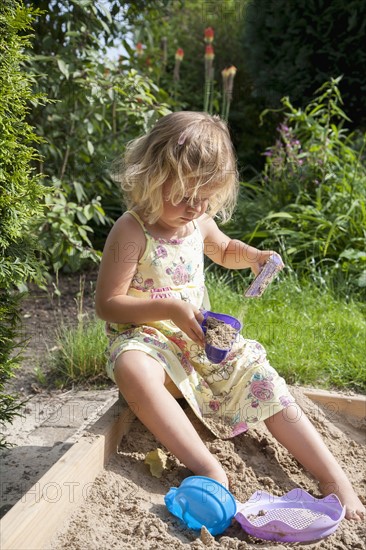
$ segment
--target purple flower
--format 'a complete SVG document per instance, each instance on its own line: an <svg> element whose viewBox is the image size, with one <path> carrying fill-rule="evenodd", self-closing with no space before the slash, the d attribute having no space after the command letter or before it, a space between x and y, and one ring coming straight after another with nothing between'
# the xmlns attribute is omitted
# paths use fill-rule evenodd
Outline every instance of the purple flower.
<svg viewBox="0 0 366 550"><path fill-rule="evenodd" d="M252 382L251 385L250 390L253 396L259 400L264 401L271 399L273 396L273 390L274 386L272 382L265 380L260 380Z"/></svg>
<svg viewBox="0 0 366 550"><path fill-rule="evenodd" d="M186 269L184 265L180 265L175 268L175 269L172 276L173 280L176 285L185 284L189 281L189 274Z"/></svg>
<svg viewBox="0 0 366 550"><path fill-rule="evenodd" d="M165 258L167 255L167 251L165 247L161 245L159 245L156 249L156 253L157 257L161 258Z"/></svg>
<svg viewBox="0 0 366 550"><path fill-rule="evenodd" d="M277 130L286 134L288 134L290 130L288 126L282 123L281 123L277 129Z"/></svg>

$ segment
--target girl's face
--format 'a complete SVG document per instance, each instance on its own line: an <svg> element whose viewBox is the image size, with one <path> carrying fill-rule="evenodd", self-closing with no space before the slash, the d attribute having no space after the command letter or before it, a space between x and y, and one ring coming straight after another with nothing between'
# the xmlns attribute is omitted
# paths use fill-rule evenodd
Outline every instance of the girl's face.
<svg viewBox="0 0 366 550"><path fill-rule="evenodd" d="M175 205L167 198L163 202L164 206L163 213L158 222L162 223L167 226L177 228L186 225L193 220L198 218L204 214L208 207L210 197L214 194L215 191L202 189L201 193L193 199L188 190L186 195L181 202ZM170 186L169 184L165 184L162 195L169 196Z"/></svg>

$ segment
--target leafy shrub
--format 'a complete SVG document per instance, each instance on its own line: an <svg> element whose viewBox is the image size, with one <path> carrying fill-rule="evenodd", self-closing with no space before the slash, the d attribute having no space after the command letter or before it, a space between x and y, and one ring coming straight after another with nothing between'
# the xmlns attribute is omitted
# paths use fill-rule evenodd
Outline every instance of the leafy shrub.
<svg viewBox="0 0 366 550"><path fill-rule="evenodd" d="M10 421L18 409L16 398L6 391L6 383L14 374L14 369L18 363L18 356L13 356L20 330L19 317L19 308L21 297L18 287L28 280L42 281L42 269L36 257L37 244L30 234L29 227L31 219L40 213L44 189L31 166L38 157L32 143L39 141L32 128L26 121L30 103L36 99L31 90L31 80L22 70L26 57L23 52L25 46L29 45L29 38L23 35L29 30L34 11L24 8L20 1L15 0L3 3L0 8L0 195L0 380L0 424ZM5 445L4 439L0 438L0 447Z"/></svg>
<svg viewBox="0 0 366 550"><path fill-rule="evenodd" d="M279 136L275 145L266 151L266 164L260 180L244 183L242 187L243 195L239 209L239 218L233 225L233 233L245 239L266 246L280 247L292 267L302 273L316 275L324 278L330 275L332 280L362 293L366 286L366 169L364 153L365 137L358 134L352 134L342 126L347 118L341 108L342 101L338 87L338 79L333 79L321 87L318 95L304 110L294 108L288 98L282 99L285 120L278 128Z"/></svg>
<svg viewBox="0 0 366 550"><path fill-rule="evenodd" d="M54 179L55 188L52 194L48 193L45 198L45 206L44 215L36 221L36 230L40 235L39 239L51 262L53 269L57 271L66 265L74 271L80 268L82 262L87 260L98 261L100 254L94 248L89 236L94 231L88 224L92 218L98 218L103 225L105 221L105 215L100 203L100 197L93 199L89 202L80 204L73 201L68 201L60 182Z"/></svg>
<svg viewBox="0 0 366 550"><path fill-rule="evenodd" d="M97 250L104 241L111 218L120 214L120 191L109 175L110 162L123 151L125 143L140 133L159 116L168 112L164 103L167 97L150 79L144 77L121 62L106 58L106 49L121 32L121 16L116 16L125 3L119 0L113 0L107 7L89 0L70 0L66 1L42 0L39 4L43 11L34 24L34 53L28 65L30 74L37 75L37 87L51 99L46 106L35 105L29 117L37 132L45 140L38 146L42 159L39 168L49 192L44 212L38 220L34 231L50 254L45 259L55 271L61 268L76 271L87 261L98 260Z"/></svg>

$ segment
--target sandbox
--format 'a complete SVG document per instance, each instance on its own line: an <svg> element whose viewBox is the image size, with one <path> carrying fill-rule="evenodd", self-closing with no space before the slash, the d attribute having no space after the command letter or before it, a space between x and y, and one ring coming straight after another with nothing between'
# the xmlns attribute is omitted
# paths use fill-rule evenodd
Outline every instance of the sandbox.
<svg viewBox="0 0 366 550"><path fill-rule="evenodd" d="M191 550L208 547L233 549L264 548L269 550L294 547L290 544L269 543L253 539L246 534L235 521L223 534L215 537L201 537L199 532L189 530L168 512L164 504L164 496L171 486L176 486L191 473L171 455L160 479L153 477L144 461L147 453L161 446L141 424L127 407L116 402L9 511L1 520L1 550L65 549L74 550L110 549L137 550L154 549ZM280 495L299 486L316 496L320 496L316 483L270 434L262 423L247 434L225 441L215 438L196 418L187 407L186 412L208 447L222 463L230 478L232 492L239 501L244 501L259 488ZM292 391L302 408L311 419L334 454L348 473L361 498L365 502L365 468L366 450L365 423L366 397L291 387ZM295 548L342 550L365 548L365 536L364 523L349 522L344 520L336 532L327 539Z"/></svg>

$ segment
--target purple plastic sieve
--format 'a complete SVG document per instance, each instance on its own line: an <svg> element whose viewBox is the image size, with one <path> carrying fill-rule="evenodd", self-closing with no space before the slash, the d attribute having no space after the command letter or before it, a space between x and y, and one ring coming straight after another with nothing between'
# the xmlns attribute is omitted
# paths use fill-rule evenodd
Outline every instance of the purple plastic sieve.
<svg viewBox="0 0 366 550"><path fill-rule="evenodd" d="M285 495L278 497L262 491L255 492L245 504L237 503L237 511L235 518L248 534L261 539L282 542L308 542L327 537L336 530L345 513L345 509L340 502L337 496L333 494L321 499L317 499L302 489L294 489Z"/></svg>

